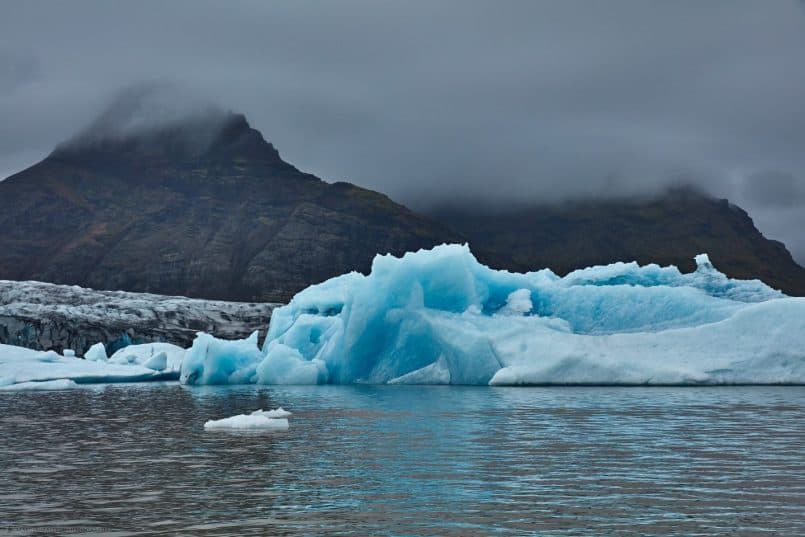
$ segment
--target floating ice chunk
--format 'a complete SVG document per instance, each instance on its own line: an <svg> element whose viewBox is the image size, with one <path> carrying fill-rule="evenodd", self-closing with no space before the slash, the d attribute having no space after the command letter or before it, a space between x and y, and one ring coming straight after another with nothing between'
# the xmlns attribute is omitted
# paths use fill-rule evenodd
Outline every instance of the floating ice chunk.
<svg viewBox="0 0 805 537"><path fill-rule="evenodd" d="M2 386L0 386L0 391L49 391L73 389L79 387L73 380L67 379L58 379L56 380L35 382L24 382Z"/></svg>
<svg viewBox="0 0 805 537"><path fill-rule="evenodd" d="M227 429L271 430L276 431L281 431L288 430L289 426L288 420L284 418L270 418L260 415L251 414L247 415L242 414L218 420L210 420L204 423L204 430Z"/></svg>
<svg viewBox="0 0 805 537"><path fill-rule="evenodd" d="M106 362L108 359L104 343L99 342L91 346L84 355L84 359L89 361L100 362Z"/></svg>
<svg viewBox="0 0 805 537"><path fill-rule="evenodd" d="M66 357L72 357L70 358L76 357L76 354L74 350L70 349L64 349L62 354Z"/></svg>
<svg viewBox="0 0 805 537"><path fill-rule="evenodd" d="M251 415L257 415L272 419L281 418L286 418L291 417L292 413L283 409L284 408L280 407L279 408L267 411L260 409L252 412Z"/></svg>

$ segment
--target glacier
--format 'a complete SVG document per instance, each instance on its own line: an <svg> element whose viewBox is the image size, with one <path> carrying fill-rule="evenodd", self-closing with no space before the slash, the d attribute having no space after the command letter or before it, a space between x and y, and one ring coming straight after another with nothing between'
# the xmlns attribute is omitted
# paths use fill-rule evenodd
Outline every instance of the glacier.
<svg viewBox="0 0 805 537"><path fill-rule="evenodd" d="M522 274L491 269L477 261L467 245L444 245L395 257L390 255L376 256L369 274L348 273L300 291L290 303L273 311L264 345L259 349L256 334L246 340L224 341L200 333L182 362L180 381L186 384L228 384L241 383L286 384L359 383L501 385L600 384L627 385L805 384L805 298L790 298L757 280L732 280L717 270L704 253L696 257L696 272L683 274L675 267L622 262L574 271L562 278L547 269Z"/></svg>

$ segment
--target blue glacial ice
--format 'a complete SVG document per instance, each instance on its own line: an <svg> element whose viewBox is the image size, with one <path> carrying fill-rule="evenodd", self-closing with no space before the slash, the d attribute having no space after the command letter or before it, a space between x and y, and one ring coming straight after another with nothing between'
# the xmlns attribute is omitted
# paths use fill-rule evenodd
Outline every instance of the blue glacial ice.
<svg viewBox="0 0 805 537"><path fill-rule="evenodd" d="M706 255L696 256L697 271L685 275L675 267L621 263L578 270L562 278L547 269L524 274L493 270L479 263L466 245L446 245L397 257L376 256L370 274L348 273L299 292L288 305L274 310L263 349L258 348L256 334L244 341L222 341L202 333L182 361L181 382L192 384L258 383L271 384L360 383L469 384L751 384L805 383L805 298L790 298L757 280L731 280L714 268Z"/></svg>

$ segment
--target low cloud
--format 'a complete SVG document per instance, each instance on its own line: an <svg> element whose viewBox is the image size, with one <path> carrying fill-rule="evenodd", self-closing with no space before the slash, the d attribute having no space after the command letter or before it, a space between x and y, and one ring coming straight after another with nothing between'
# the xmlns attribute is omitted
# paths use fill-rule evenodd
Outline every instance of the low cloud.
<svg viewBox="0 0 805 537"><path fill-rule="evenodd" d="M650 194L688 181L715 195L733 199L747 208L766 233L794 245L805 224L799 179L805 174L805 61L805 13L801 2L732 0L706 2L584 1L457 1L391 3L347 0L332 5L305 0L289 3L175 1L48 3L11 0L4 5L0 33L4 37L0 66L0 174L31 163L80 131L120 89L150 81L187 88L224 108L244 113L289 162L328 180L347 180L382 191L416 208L462 198L475 203L549 202L570 198ZM196 101L179 97L178 102L154 104L167 118ZM117 123L139 129L136 113ZM774 218L775 209L794 216Z"/></svg>
<svg viewBox="0 0 805 537"><path fill-rule="evenodd" d="M779 208L784 209L799 208L805 211L805 179L796 176L791 173L778 171L753 172L745 177L744 176L740 197L753 206L760 208Z"/></svg>

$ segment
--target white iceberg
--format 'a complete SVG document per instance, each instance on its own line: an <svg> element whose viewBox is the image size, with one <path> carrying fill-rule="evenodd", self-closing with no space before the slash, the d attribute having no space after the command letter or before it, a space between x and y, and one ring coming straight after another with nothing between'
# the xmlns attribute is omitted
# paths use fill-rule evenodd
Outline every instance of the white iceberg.
<svg viewBox="0 0 805 537"><path fill-rule="evenodd" d="M44 352L13 346L0 344L0 386L32 382L57 381L68 380L80 383L136 382L145 381L176 379L178 373L152 370L141 365L115 364L102 361L94 361L60 355L53 351Z"/></svg>
<svg viewBox="0 0 805 537"><path fill-rule="evenodd" d="M805 298L790 298L757 280L731 280L715 269L706 255L696 256L697 271L684 275L675 267L621 263L584 269L560 277L549 270L520 274L494 270L479 263L464 245L445 245L399 257L376 256L369 276L350 272L299 292L288 305L274 310L262 353L256 348L256 338L240 341L220 341L205 334L198 337L183 364L181 380L187 383L390 383L449 384L805 384Z"/></svg>
<svg viewBox="0 0 805 537"><path fill-rule="evenodd" d="M242 414L218 420L210 420L204 423L204 430L228 429L243 430L243 429L254 430L260 430L283 431L288 430L289 426L288 420L284 418L269 418L262 415L250 414Z"/></svg>

